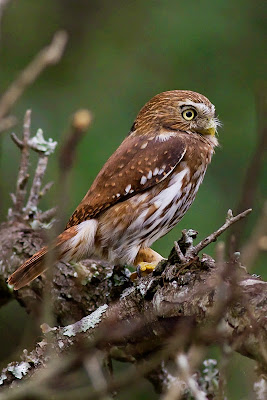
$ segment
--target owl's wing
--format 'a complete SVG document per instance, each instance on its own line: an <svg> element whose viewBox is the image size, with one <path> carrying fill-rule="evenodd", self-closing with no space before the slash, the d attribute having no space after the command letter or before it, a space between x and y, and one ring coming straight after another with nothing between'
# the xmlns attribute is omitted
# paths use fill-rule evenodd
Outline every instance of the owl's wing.
<svg viewBox="0 0 267 400"><path fill-rule="evenodd" d="M186 146L178 132L174 135L168 137L168 140L162 141L154 136L147 138L143 136L128 136L108 160L97 176L91 187L80 204L74 212L69 221L66 228L76 225L87 219L93 218L114 204L121 202L132 196L153 186L165 179L182 159L186 151Z"/></svg>

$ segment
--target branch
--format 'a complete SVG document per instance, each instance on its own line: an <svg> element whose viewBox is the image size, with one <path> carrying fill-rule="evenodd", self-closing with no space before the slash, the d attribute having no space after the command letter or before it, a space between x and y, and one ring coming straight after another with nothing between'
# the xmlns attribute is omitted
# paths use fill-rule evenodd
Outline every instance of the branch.
<svg viewBox="0 0 267 400"><path fill-rule="evenodd" d="M42 181L45 173L48 161L48 156L54 152L57 142L53 142L51 138L47 141L44 139L42 129L38 130L35 136L31 137L30 135L31 117L31 110L28 110L25 114L24 121L23 140L21 140L13 133L11 134L11 138L21 151L21 159L17 181L16 194L11 196L14 204L14 208L9 210L9 220L12 220L20 218L24 219L28 219L30 213L36 214L38 204L40 199L46 191L52 187L51 183L50 183L44 187L43 192L41 190ZM28 171L29 167L29 162L30 150L37 152L39 157L28 200L26 205L24 208L25 199L27 191L26 192L26 187L29 177Z"/></svg>
<svg viewBox="0 0 267 400"><path fill-rule="evenodd" d="M241 259L248 269L252 267L261 251L267 251L267 200L264 205L261 213L252 231L250 236L244 245L241 250Z"/></svg>
<svg viewBox="0 0 267 400"><path fill-rule="evenodd" d="M120 348L120 352L127 354L128 358L138 359L152 353L168 341L168 348L163 350L155 361L147 364L143 372L147 373L156 366L159 361L173 354L175 349L186 346L192 341L199 343L210 343L226 342L232 345L235 350L258 361L262 364L266 363L266 355L264 351L264 344L267 338L267 328L264 320L267 310L265 294L267 287L267 283L254 278L242 272L238 284L239 296L228 307L223 309L223 313L220 317L220 330L217 329L217 321L214 326L214 310L219 302L227 302L231 287L231 282L223 281L226 287L224 299L217 284L218 270L212 260L203 259L201 270L188 272L189 276L181 276L171 280L167 280L167 270L164 274L165 278L163 283L161 276L143 277L135 287L125 290L115 304L105 304L101 306L94 312L75 323L64 327L43 327L45 337L32 353L22 356L22 363L28 362L25 377L31 376L40 366L48 365L50 355L55 354L59 355L68 354L74 348L84 343L87 352L95 346L101 349ZM1 373L4 386L17 379L14 369L18 367L18 363L12 363ZM88 398L100 398L94 394ZM255 320L257 328L253 329ZM52 347L52 352L46 352Z"/></svg>
<svg viewBox="0 0 267 400"><path fill-rule="evenodd" d="M10 86L2 96L0 100L0 120L6 116L22 94L28 86L30 86L47 66L56 64L61 58L65 48L67 41L67 36L66 32L62 31L58 31L54 36L51 44L44 48L31 62L20 74L18 77Z"/></svg>
<svg viewBox="0 0 267 400"><path fill-rule="evenodd" d="M216 231L207 237L192 249L191 254L197 255L200 251L206 247L211 243L216 241L218 237L232 225L244 218L250 213L251 213L252 209L246 209L248 210L242 212L236 216L234 217L232 213L232 210L229 209L227 215L226 221L225 224Z"/></svg>
<svg viewBox="0 0 267 400"><path fill-rule="evenodd" d="M238 205L236 211L238 213L247 208L253 207L255 200L257 197L257 189L259 182L261 169L266 151L267 147L267 140L266 111L266 91L261 88L259 89L256 97L258 120L258 127L257 131L258 135L258 141L256 147L249 164L246 172L244 181L242 189L241 197ZM239 227L233 227L229 234L234 236L235 240L235 244L238 249L239 244L240 244L242 232L244 233L245 221L244 219Z"/></svg>

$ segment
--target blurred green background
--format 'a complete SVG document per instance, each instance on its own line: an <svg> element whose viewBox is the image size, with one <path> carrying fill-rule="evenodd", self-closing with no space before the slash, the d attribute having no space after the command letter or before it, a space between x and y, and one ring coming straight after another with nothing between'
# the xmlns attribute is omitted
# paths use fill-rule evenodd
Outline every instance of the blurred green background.
<svg viewBox="0 0 267 400"><path fill-rule="evenodd" d="M69 41L62 61L57 65L46 70L41 76L24 94L13 111L21 123L13 129L20 136L24 111L32 108L32 132L41 127L46 138L51 137L61 144L68 129L70 117L79 107L88 108L94 113L94 121L91 129L79 145L76 163L71 175L71 192L63 206L66 220L88 189L99 169L120 143L128 132L141 106L154 95L162 91L174 89L190 89L206 95L215 106L223 125L219 133L220 144L193 206L179 225L170 233L155 244L153 248L166 256L182 229L191 227L199 231L200 239L217 228L224 221L227 210L237 206L246 170L257 142L258 120L256 105L258 94L264 90L266 60L264 15L266 10L263 1L239 0L144 1L28 0L13 0L7 8L2 20L0 48L0 91L4 92L10 83L41 48L50 42L55 31L64 27L69 34ZM32 322L16 304L12 302L0 312L0 343L6 342L6 346L0 346L0 359L11 358L10 352L19 341L23 326L25 330L25 344L32 335ZM0 212L1 220L5 219L10 202L9 193L14 191L19 159L19 153L7 134L1 134L1 203ZM229 399L250 399L252 364L237 356L232 368ZM249 218L244 237L248 237L260 211L267 193L267 168L265 163L262 170L253 214ZM58 169L57 154L50 159L46 180L55 180L55 186L42 202L42 209L50 207L56 203ZM266 275L263 266L264 260L263 255L251 272ZM138 398L148 398L145 389L138 392ZM33 170L37 159L33 155L32 164ZM212 246L207 250L212 256L214 250Z"/></svg>

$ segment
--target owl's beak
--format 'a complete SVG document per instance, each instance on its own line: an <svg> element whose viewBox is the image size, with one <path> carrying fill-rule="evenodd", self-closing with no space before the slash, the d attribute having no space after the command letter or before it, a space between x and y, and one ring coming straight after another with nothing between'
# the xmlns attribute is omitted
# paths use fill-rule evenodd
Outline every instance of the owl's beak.
<svg viewBox="0 0 267 400"><path fill-rule="evenodd" d="M210 118L205 128L203 128L200 132L201 134L214 136L216 134L217 128L217 124L214 118Z"/></svg>

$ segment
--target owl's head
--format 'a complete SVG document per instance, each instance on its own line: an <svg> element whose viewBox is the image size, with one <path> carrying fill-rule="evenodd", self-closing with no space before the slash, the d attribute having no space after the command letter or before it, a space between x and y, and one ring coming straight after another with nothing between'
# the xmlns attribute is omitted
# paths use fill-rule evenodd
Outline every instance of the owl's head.
<svg viewBox="0 0 267 400"><path fill-rule="evenodd" d="M190 132L194 132L202 135L206 135L210 137L214 137L218 127L221 125L215 113L215 106L204 96L195 92L184 90L174 90L161 93L153 97L140 111L135 122L135 129L140 128L139 131L147 132L151 131L152 126L159 131L166 130L176 130Z"/></svg>

